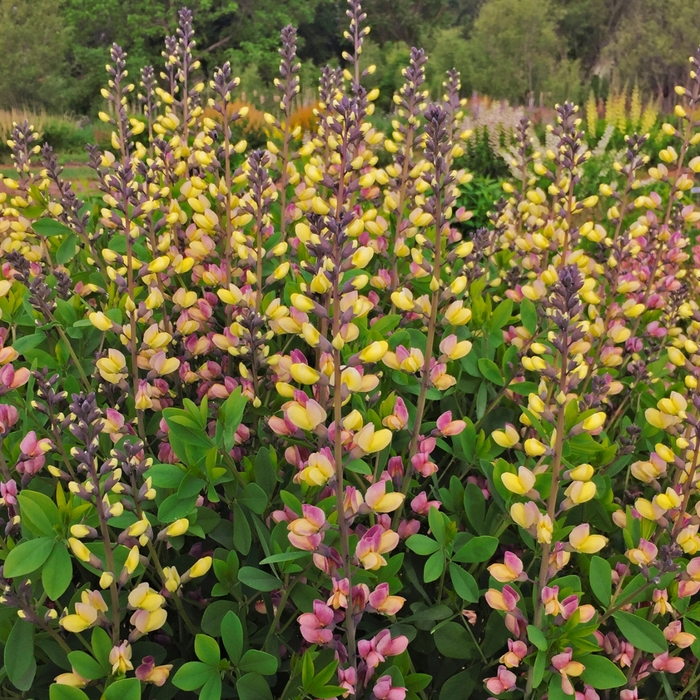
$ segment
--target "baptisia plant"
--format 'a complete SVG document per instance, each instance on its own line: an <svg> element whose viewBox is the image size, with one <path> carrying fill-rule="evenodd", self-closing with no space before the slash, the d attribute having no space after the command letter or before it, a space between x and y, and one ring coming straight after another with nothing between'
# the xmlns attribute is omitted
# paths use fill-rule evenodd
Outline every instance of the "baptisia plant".
<svg viewBox="0 0 700 700"><path fill-rule="evenodd" d="M190 11L181 10L177 32L165 41L163 69L146 66L133 83L122 48L112 47L102 120L112 133L110 149L89 148L97 190L80 198L30 124L17 124L10 143L17 176L3 178L0 196L0 495L2 499L2 696L78 700L192 697L250 700L329 698L372 700L499 698L600 700L692 697L699 680L700 553L697 487L700 428L697 210L689 194L698 170L699 54L691 59L690 87L678 87L679 105L663 131L675 143L656 154L645 135L633 134L598 196L582 196L588 151L577 107L559 104L545 152L533 148L533 126L523 118L510 149L516 177L484 218L464 209L472 177L460 167L468 139L459 73L448 71L439 100L425 91L426 52L413 48L385 135L373 110L378 94L361 50L370 28L358 0L349 0L344 67L322 69L311 129L293 124L301 92L296 30L284 28L274 110L264 116L267 146L252 150L241 136L250 114L229 63L203 78Z"/></svg>

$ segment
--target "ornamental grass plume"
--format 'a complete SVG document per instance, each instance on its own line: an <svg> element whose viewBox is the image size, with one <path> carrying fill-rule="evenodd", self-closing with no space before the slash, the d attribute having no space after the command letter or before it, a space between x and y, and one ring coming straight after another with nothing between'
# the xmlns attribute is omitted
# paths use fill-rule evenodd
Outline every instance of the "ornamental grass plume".
<svg viewBox="0 0 700 700"><path fill-rule="evenodd" d="M700 340L698 210L690 194L698 171L700 52L691 58L689 84L675 89L680 104L663 128L664 148L654 152L637 96L631 111L643 134L630 133L596 190L588 181L591 158L579 108L560 104L541 148L526 117L513 124L515 143L508 153L513 179L502 183L503 196L477 221L465 205L473 184L460 163L468 140L459 73L446 73L443 99L428 103L425 51L412 48L387 135L373 117L378 92L363 85L374 69L360 60L369 25L359 0L350 0L343 67L322 69L310 134L294 120L300 85L296 29L282 29L277 111L261 114L268 143L254 150L238 134L249 113L230 63L203 76L192 13L182 9L176 33L166 39L162 67L145 67L132 83L123 49L111 47L101 119L112 134L109 149L88 148L100 193L82 202L30 122L15 124L9 143L17 175L3 178L0 200L0 495L4 669L0 695L63 698L156 698L196 693L202 698L420 700L687 697L698 683L700 558L698 494Z"/></svg>

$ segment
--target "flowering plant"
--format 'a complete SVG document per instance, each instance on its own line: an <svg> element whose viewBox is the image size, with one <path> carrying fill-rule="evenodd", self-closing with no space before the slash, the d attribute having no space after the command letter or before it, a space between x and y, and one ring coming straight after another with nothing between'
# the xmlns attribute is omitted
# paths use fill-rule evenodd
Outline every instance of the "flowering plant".
<svg viewBox="0 0 700 700"><path fill-rule="evenodd" d="M700 515L697 492L700 428L697 210L687 196L700 163L687 150L699 142L700 54L691 59L690 88L678 87L680 128L663 127L677 145L664 148L653 168L642 150L647 137L634 134L599 195L580 198L582 166L589 156L576 107L562 104L550 132L555 148L535 152L527 119L517 129L518 180L506 182L485 226L466 235L469 213L454 204L469 187L470 175L453 167L466 139L458 73L448 73L442 102L426 104L424 51L412 50L389 138L371 125L376 91L365 91L359 59L368 28L358 0L349 0L347 68L322 71L315 132L305 137L284 118L299 88L295 29L282 31L279 114L265 114L270 139L263 151L232 140L237 82L227 63L201 83L191 13L182 9L178 33L166 41L164 71L144 68L139 83L140 119L125 109L132 91L121 48L113 46L102 118L113 130L111 151L90 150L102 200L93 208L79 200L49 147L40 147L29 123L16 125L10 144L18 176L2 180L0 306L0 491L4 521L2 583L3 697L49 696L53 700L198 697L248 700L351 697L372 700L487 698L684 698L700 680Z"/></svg>

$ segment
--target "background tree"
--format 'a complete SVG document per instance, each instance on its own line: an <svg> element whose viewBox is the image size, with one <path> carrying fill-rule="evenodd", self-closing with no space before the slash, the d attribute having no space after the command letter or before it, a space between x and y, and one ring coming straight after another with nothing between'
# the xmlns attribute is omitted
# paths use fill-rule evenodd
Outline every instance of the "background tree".
<svg viewBox="0 0 700 700"><path fill-rule="evenodd" d="M476 20L469 43L470 73L470 83L477 91L499 98L520 102L537 96L542 92L556 92L556 98L562 99L561 92L567 92L567 88L577 89L575 85L558 85L563 74L568 81L577 74L576 66L570 65L565 53L565 46L557 32L558 11L550 0L489 0L482 7Z"/></svg>
<svg viewBox="0 0 700 700"><path fill-rule="evenodd" d="M63 60L67 35L59 7L59 0L0 0L0 79L0 107L5 108L24 106L42 106L55 110L63 110L67 104L64 99L65 75L65 64Z"/></svg>
<svg viewBox="0 0 700 700"><path fill-rule="evenodd" d="M672 100L673 88L685 78L689 56L693 53L700 40L700 0L668 0L661 4L653 0L633 0L610 40L604 54L612 60L623 81L632 82L637 79L641 88L664 99L667 106Z"/></svg>

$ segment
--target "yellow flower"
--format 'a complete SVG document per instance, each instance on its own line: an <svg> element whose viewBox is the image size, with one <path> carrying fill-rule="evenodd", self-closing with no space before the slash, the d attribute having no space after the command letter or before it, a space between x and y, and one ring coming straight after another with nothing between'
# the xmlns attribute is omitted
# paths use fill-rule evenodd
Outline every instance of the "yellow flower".
<svg viewBox="0 0 700 700"><path fill-rule="evenodd" d="M89 550L81 541L74 537L68 538L68 543L74 555L79 559L84 562L88 562L92 556Z"/></svg>
<svg viewBox="0 0 700 700"><path fill-rule="evenodd" d="M191 567L187 573L189 574L189 578L196 578L204 576L208 572L211 567L214 559L210 556L206 556L201 558Z"/></svg>
<svg viewBox="0 0 700 700"><path fill-rule="evenodd" d="M571 531L569 535L569 543L574 550L581 553L592 554L596 553L605 547L608 539L600 535L590 534L590 525L587 523L582 523Z"/></svg>
<svg viewBox="0 0 700 700"><path fill-rule="evenodd" d="M543 455L546 451L546 446L538 440L534 438L530 438L524 442L524 448L527 455L535 457Z"/></svg>
<svg viewBox="0 0 700 700"><path fill-rule="evenodd" d="M582 464L577 467L569 472L569 475L572 480L579 481L589 481L593 477L594 473L594 468L589 464Z"/></svg>
<svg viewBox="0 0 700 700"><path fill-rule="evenodd" d="M324 422L325 422L327 415L324 409L315 400L308 400L305 407L297 402L290 402L286 407L286 413L288 420L300 429L311 431Z"/></svg>
<svg viewBox="0 0 700 700"><path fill-rule="evenodd" d="M576 505L589 501L595 497L596 493L596 485L591 481L573 481L565 491L565 495Z"/></svg>
<svg viewBox="0 0 700 700"><path fill-rule="evenodd" d="M317 383L320 377L319 372L308 365L303 363L293 363L290 368L290 372L295 381L302 384L310 385Z"/></svg>
<svg viewBox="0 0 700 700"><path fill-rule="evenodd" d="M103 312L93 312L89 314L88 318L92 324L92 325L102 331L108 331L112 329L113 323Z"/></svg>
<svg viewBox="0 0 700 700"><path fill-rule="evenodd" d="M106 357L97 360L96 365L103 379L112 384L117 384L123 379L127 377L128 373L124 371L126 367L126 360L123 354L119 351L115 349L109 349Z"/></svg>
<svg viewBox="0 0 700 700"><path fill-rule="evenodd" d="M381 429L375 432L374 424L369 423L354 434L353 442L366 453L372 453L381 451L391 443L393 437L391 431L387 429Z"/></svg>
<svg viewBox="0 0 700 700"><path fill-rule="evenodd" d="M146 610L151 612L164 605L165 599L162 595L151 589L148 583L145 582L140 584L131 591L128 597L129 607Z"/></svg>
<svg viewBox="0 0 700 700"><path fill-rule="evenodd" d="M602 427L607 417L605 412L597 412L586 418L582 423L582 428L587 431L594 431Z"/></svg>
<svg viewBox="0 0 700 700"><path fill-rule="evenodd" d="M506 472L501 475L501 479L505 487L511 492L519 495L523 495L527 493L534 487L535 481L535 474L523 466L519 467L517 475L509 472Z"/></svg>
<svg viewBox="0 0 700 700"><path fill-rule="evenodd" d="M172 523L166 528L165 532L168 537L174 537L184 535L187 531L189 527L189 520L186 518L181 518Z"/></svg>
<svg viewBox="0 0 700 700"><path fill-rule="evenodd" d="M310 454L306 467L295 475L294 480L297 483L302 482L312 486L321 486L327 483L334 473L334 466L328 457L322 453L318 452Z"/></svg>
<svg viewBox="0 0 700 700"><path fill-rule="evenodd" d="M359 354L359 359L363 362L379 362L386 354L388 352L389 346L387 341L376 341L372 343Z"/></svg>
<svg viewBox="0 0 700 700"><path fill-rule="evenodd" d="M498 445L505 448L511 448L519 442L520 438L519 434L512 424L506 424L503 430L496 430L492 432L491 436L494 441Z"/></svg>
<svg viewBox="0 0 700 700"><path fill-rule="evenodd" d="M109 655L109 662L112 666L112 674L125 674L127 670L133 670L133 666L131 662L132 652L131 646L126 640L119 645L112 648Z"/></svg>

